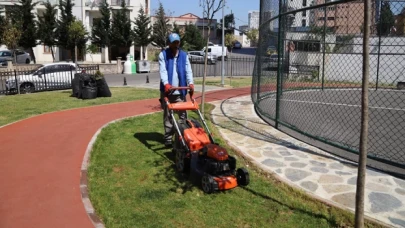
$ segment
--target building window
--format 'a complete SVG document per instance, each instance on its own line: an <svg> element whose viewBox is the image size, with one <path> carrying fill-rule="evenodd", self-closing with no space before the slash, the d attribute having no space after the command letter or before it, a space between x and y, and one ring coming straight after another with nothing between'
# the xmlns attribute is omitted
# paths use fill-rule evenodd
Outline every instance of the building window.
<svg viewBox="0 0 405 228"><path fill-rule="evenodd" d="M306 27L306 20L304 18L302 21L302 27Z"/></svg>
<svg viewBox="0 0 405 228"><path fill-rule="evenodd" d="M307 15L307 11L306 10L302 12L302 16L305 17Z"/></svg>
<svg viewBox="0 0 405 228"><path fill-rule="evenodd" d="M295 45L295 49L296 51L307 52L320 52L320 41L314 41L306 40L308 41L303 40L301 41L293 41L294 45Z"/></svg>
<svg viewBox="0 0 405 228"><path fill-rule="evenodd" d="M48 46L44 45L44 53L46 54L50 54L51 52L51 48Z"/></svg>
<svg viewBox="0 0 405 228"><path fill-rule="evenodd" d="M328 17L327 20L334 20L336 18L332 17Z"/></svg>
<svg viewBox="0 0 405 228"><path fill-rule="evenodd" d="M318 20L320 21L322 21L326 18L324 17L319 17Z"/></svg>
<svg viewBox="0 0 405 228"><path fill-rule="evenodd" d="M307 6L307 0L303 0L303 5L304 7Z"/></svg>

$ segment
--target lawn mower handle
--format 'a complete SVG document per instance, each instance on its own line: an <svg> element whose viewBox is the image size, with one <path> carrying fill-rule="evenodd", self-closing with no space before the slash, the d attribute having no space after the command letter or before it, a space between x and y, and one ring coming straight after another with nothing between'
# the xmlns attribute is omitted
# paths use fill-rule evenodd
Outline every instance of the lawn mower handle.
<svg viewBox="0 0 405 228"><path fill-rule="evenodd" d="M170 94L176 90L183 90L192 89L188 86L185 86L181 87L172 87L169 89L170 93L166 95L172 95ZM194 100L193 97L194 90L193 92L189 92L190 95L190 99L193 100Z"/></svg>

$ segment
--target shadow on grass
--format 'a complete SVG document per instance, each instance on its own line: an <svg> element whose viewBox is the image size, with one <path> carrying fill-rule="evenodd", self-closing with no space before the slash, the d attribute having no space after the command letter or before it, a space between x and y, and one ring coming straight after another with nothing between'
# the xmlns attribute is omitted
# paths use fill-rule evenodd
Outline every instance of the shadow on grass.
<svg viewBox="0 0 405 228"><path fill-rule="evenodd" d="M172 149L165 146L163 139L164 138L163 134L155 132L140 132L134 134L134 138L138 139L142 143L150 150L158 155L164 159L162 160L155 160L152 165L155 167L160 167L160 172L156 173L157 180L161 181L162 176L165 179L166 183L170 183L170 191L175 192L179 192L179 191L183 194L191 190L198 185L195 178L191 178L191 176L186 174L177 172L175 164L175 155L172 151ZM164 164L168 162L170 163L170 165Z"/></svg>
<svg viewBox="0 0 405 228"><path fill-rule="evenodd" d="M310 215L308 216L314 217L318 219L322 219L326 220L331 227L335 227L339 225L337 221L333 218L333 216L328 217L324 215L319 213L313 212L300 208L295 207L288 204L279 200L262 193L256 191L248 187L240 187L245 190L249 192L254 195L273 202L285 207L292 211L296 211L300 213ZM330 210L327 211L330 213Z"/></svg>

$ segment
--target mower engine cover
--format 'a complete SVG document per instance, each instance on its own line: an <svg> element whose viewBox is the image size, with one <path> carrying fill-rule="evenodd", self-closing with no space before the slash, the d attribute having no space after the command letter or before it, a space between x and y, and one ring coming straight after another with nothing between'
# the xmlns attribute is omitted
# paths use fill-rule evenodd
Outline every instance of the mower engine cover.
<svg viewBox="0 0 405 228"><path fill-rule="evenodd" d="M194 124L193 127L188 129L185 129L184 132L184 139L189 147L190 150L193 151L197 151L201 150L204 146L210 143L210 140L207 134L203 128L199 127L194 127Z"/></svg>
<svg viewBox="0 0 405 228"><path fill-rule="evenodd" d="M224 161L228 160L228 154L226 149L215 144L207 144L203 149L203 153L207 155L206 156L213 159L217 161Z"/></svg>

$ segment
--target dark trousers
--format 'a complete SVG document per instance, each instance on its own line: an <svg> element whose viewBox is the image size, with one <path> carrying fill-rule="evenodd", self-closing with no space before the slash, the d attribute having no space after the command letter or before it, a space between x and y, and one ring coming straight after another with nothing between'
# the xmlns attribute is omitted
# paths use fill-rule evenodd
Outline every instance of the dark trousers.
<svg viewBox="0 0 405 228"><path fill-rule="evenodd" d="M164 140L167 141L171 141L173 135L175 131L175 129L173 125L169 110L168 111L167 106L164 99L164 93L161 93L161 105L164 110L163 119L164 130L165 130L164 136ZM169 95L168 98L170 103L184 102L187 100L181 95ZM185 120L187 117L187 112L185 111L177 111L178 118Z"/></svg>

